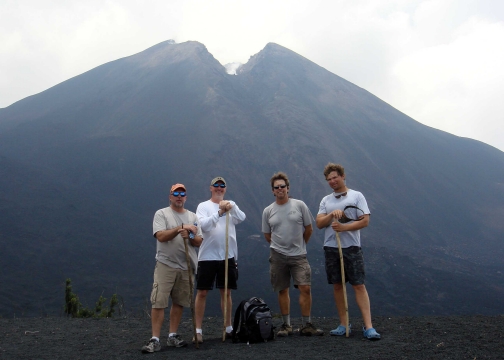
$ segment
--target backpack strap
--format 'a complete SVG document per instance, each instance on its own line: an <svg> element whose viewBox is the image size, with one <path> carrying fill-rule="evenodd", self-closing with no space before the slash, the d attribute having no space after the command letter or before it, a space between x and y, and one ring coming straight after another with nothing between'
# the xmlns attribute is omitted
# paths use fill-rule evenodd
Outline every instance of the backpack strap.
<svg viewBox="0 0 504 360"><path fill-rule="evenodd" d="M241 329L241 324L244 318L244 308L245 304L250 300L243 300L240 304L236 309L234 319L233 325L232 340L234 342L238 342L238 335Z"/></svg>

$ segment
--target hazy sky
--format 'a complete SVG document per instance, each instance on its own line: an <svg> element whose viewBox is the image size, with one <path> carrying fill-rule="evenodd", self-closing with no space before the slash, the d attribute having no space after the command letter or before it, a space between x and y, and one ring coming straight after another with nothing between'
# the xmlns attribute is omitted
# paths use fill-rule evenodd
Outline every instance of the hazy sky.
<svg viewBox="0 0 504 360"><path fill-rule="evenodd" d="M128 0L104 1L90 0L0 0L0 108L37 93L106 62L134 54L165 40L173 39L177 42L195 40L204 44L220 63L245 62L271 41L290 49L351 82L369 91L401 111L424 124L461 136L473 138L504 150L504 9L504 0L490 0L402 0L263 1L187 0L142 1Z"/></svg>

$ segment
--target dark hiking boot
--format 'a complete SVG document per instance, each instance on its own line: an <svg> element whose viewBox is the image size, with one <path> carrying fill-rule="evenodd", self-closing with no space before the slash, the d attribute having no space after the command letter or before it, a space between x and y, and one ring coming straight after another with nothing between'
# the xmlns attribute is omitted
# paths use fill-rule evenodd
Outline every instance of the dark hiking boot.
<svg viewBox="0 0 504 360"><path fill-rule="evenodd" d="M324 334L323 330L319 329L316 328L313 324L308 322L302 329L301 327L300 334L302 336L320 336Z"/></svg>

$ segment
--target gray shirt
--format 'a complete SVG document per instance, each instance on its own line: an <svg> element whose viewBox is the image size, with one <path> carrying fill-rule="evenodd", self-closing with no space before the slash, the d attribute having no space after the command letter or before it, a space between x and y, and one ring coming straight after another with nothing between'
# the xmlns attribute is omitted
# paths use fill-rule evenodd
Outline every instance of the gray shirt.
<svg viewBox="0 0 504 360"><path fill-rule="evenodd" d="M309 209L303 201L295 199L289 199L287 203L280 205L275 202L264 209L262 219L262 229L263 233L271 233L271 239L270 247L283 255L292 256L302 255L306 254L306 244L303 238L305 227L312 224L313 217Z"/></svg>
<svg viewBox="0 0 504 360"><path fill-rule="evenodd" d="M365 214L370 214L370 212L365 198L362 193L349 189L347 191L347 196L337 199L334 193L329 194L323 198L320 204L318 214L328 214L335 210L343 210L348 205L358 206ZM344 231L339 233L342 247L343 248L354 246L361 246L360 237L360 230L356 230L354 231ZM338 247L334 231L332 229L330 225L325 228L324 235L324 246L333 247L337 248Z"/></svg>
<svg viewBox="0 0 504 360"><path fill-rule="evenodd" d="M168 266L176 269L187 270L187 264L184 241L181 235L179 234L173 239L166 242L157 242L156 260ZM195 214L187 210L182 213L175 212L169 207L158 210L155 214L153 222L153 235L157 232L174 228L183 224L197 224L198 220ZM188 251L190 256L192 272L195 274L197 271L197 256L196 249L188 241ZM202 236L201 227L198 224L198 234L194 235Z"/></svg>

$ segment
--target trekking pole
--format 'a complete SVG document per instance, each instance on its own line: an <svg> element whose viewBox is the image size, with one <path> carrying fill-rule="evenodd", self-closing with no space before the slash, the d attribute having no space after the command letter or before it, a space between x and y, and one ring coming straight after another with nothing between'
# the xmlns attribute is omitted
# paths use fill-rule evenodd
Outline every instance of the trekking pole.
<svg viewBox="0 0 504 360"><path fill-rule="evenodd" d="M340 261L341 271L342 282L344 298L344 303L346 315L346 325L345 323L346 331L346 337L349 337L349 319L348 304L345 279L344 264L343 255L339 233L335 230L338 245Z"/></svg>
<svg viewBox="0 0 504 360"><path fill-rule="evenodd" d="M191 270L190 258L188 248L188 243L189 239L185 238L187 239L183 239L185 248L185 252L187 264L187 269L189 277L190 295L190 300L191 298L190 305L192 318L194 339L196 340L195 343L196 348L199 348L199 343L197 340L196 324L195 315L194 301L193 290L192 269Z"/></svg>
<svg viewBox="0 0 504 360"><path fill-rule="evenodd" d="M224 295L224 325L222 341L224 342L226 339L226 331L227 311L227 302L228 280L228 246L229 240L228 242L229 224L229 212L226 212L226 222L225 243L225 274Z"/></svg>

